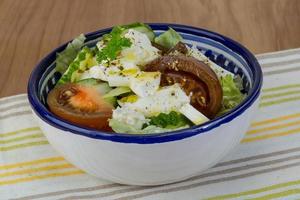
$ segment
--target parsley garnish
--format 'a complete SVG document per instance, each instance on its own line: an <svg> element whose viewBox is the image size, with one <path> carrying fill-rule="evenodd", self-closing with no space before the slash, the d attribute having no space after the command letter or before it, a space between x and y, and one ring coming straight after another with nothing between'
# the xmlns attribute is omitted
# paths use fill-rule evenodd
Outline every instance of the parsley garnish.
<svg viewBox="0 0 300 200"><path fill-rule="evenodd" d="M97 62L100 63L104 60L106 60L110 61L115 59L122 49L122 48L126 47L130 47L132 43L131 42L128 38L121 37L124 30L125 29L119 26L115 26L117 27L114 27L110 34L104 35L104 40L108 42L107 43L105 47L98 52L97 53Z"/></svg>

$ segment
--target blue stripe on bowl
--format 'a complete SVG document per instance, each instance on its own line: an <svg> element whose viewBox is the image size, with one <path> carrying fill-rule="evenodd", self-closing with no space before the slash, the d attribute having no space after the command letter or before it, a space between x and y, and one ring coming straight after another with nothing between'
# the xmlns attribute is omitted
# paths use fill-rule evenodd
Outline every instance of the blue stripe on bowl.
<svg viewBox="0 0 300 200"><path fill-rule="evenodd" d="M46 100L48 92L53 88L60 77L59 73L55 72L55 59L56 53L61 51L66 47L66 43L53 51L39 63L32 73L28 85L28 96L33 109L40 118L51 125L63 130L93 138L126 143L139 143L143 144L165 142L177 140L181 139L205 132L230 121L242 113L253 104L260 92L262 81L262 75L260 66L254 56L246 49L235 41L215 33L211 32L205 30L187 26L172 24L149 24L154 29L156 34L159 34L165 30L167 30L169 26L173 28L183 36L185 42L190 45L193 44L207 56L211 60L225 69L241 77L245 93L248 93L248 97L238 106L230 112L222 116L201 125L177 131L165 133L141 135L137 135L113 133L108 133L81 127L59 118L55 116L47 110ZM94 46L97 40L104 34L112 29L105 29L85 35L87 38L86 45L90 46Z"/></svg>

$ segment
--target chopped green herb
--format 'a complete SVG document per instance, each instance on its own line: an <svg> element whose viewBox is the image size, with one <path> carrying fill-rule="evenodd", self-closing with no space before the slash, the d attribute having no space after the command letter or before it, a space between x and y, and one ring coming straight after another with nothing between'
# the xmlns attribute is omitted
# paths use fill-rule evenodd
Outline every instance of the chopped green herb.
<svg viewBox="0 0 300 200"><path fill-rule="evenodd" d="M106 46L97 53L97 62L100 63L104 60L108 60L110 61L115 59L122 49L122 48L131 46L131 41L127 38L122 37L122 32L125 29L119 26L115 26L117 27L114 27L110 34L105 35L104 37L107 42Z"/></svg>
<svg viewBox="0 0 300 200"><path fill-rule="evenodd" d="M165 113L161 113L158 115L150 118L150 122L149 123L150 125L154 125L159 127L172 129L180 127L187 125L191 125L191 122L183 115L174 111L171 111L171 112L167 114Z"/></svg>

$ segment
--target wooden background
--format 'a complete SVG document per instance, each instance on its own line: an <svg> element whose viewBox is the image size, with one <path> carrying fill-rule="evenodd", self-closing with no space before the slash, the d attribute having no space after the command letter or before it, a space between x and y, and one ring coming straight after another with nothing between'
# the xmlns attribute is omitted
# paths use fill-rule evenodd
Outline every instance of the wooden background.
<svg viewBox="0 0 300 200"><path fill-rule="evenodd" d="M26 92L27 82L30 73L37 62L54 48L78 35L83 32L88 32L118 24L129 23L137 21L146 22L168 22L184 24L206 28L220 33L239 41L255 53L260 53L300 47L300 0L85 0L0 0L0 97Z"/></svg>

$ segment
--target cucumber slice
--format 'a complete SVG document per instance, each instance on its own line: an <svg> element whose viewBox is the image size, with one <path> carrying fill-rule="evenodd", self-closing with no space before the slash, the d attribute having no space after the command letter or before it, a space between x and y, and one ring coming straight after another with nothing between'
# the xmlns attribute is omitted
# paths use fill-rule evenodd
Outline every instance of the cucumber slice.
<svg viewBox="0 0 300 200"><path fill-rule="evenodd" d="M131 92L131 89L128 87L118 87L114 89L113 89L104 95L103 98L106 98L104 99L109 98L119 96L119 95Z"/></svg>
<svg viewBox="0 0 300 200"><path fill-rule="evenodd" d="M117 98L115 97L108 97L110 98L105 98L104 100L113 106L116 107L117 103Z"/></svg>
<svg viewBox="0 0 300 200"><path fill-rule="evenodd" d="M127 31L129 29L133 29L142 33L146 34L150 41L153 42L155 37L155 35L153 31L149 25L142 23L138 23L140 22L136 23L135 23L127 25L121 26L127 30L124 31Z"/></svg>
<svg viewBox="0 0 300 200"><path fill-rule="evenodd" d="M92 78L87 78L89 79L84 79L76 82L78 83L78 84L86 86L92 86L97 85L101 83L104 83L100 80Z"/></svg>
<svg viewBox="0 0 300 200"><path fill-rule="evenodd" d="M169 30L161 34L154 39L155 43L156 43L168 49L169 49L175 46L178 42L182 41L183 38L173 29L169 27Z"/></svg>
<svg viewBox="0 0 300 200"><path fill-rule="evenodd" d="M83 85L86 86L91 86L96 88L98 92L102 94L106 94L110 92L112 89L113 88L109 87L108 83L104 82L101 81L96 79L90 78L88 79L86 79L78 81L77 84Z"/></svg>

